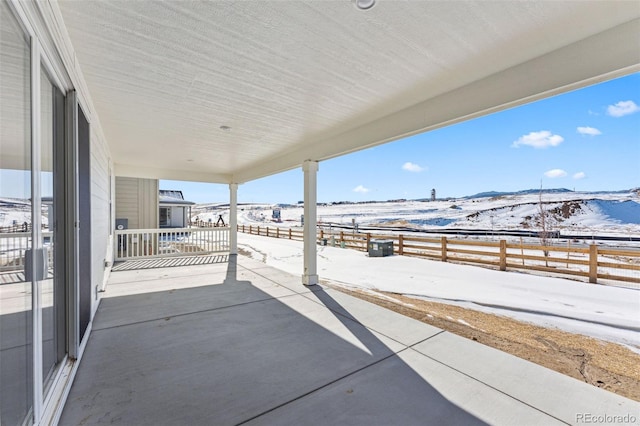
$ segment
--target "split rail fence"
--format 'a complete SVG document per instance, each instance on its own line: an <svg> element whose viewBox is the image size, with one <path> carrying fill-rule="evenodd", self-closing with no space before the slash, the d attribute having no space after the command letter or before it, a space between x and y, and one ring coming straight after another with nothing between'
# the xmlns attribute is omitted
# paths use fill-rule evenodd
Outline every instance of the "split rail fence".
<svg viewBox="0 0 640 426"><path fill-rule="evenodd" d="M593 244L587 246L555 245L545 246L533 244L508 242L507 240L493 241L477 241L444 237L432 238L413 235L391 234L352 233L343 231L328 231L321 228L317 234L317 239L320 244L367 251L371 240L393 240L394 253L399 255L419 257L448 262L485 265L502 271L511 270L531 270L587 278L592 283L597 283L598 279L640 284L640 250L603 248ZM289 228L271 227L247 225L238 225L239 232L256 235L302 241L303 231Z"/></svg>

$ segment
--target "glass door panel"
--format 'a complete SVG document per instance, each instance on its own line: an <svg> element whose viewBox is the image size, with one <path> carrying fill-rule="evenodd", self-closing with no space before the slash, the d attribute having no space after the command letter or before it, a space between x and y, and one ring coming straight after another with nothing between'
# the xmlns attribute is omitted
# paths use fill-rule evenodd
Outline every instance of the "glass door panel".
<svg viewBox="0 0 640 426"><path fill-rule="evenodd" d="M33 399L33 326L31 265L27 260L32 249L32 205L31 182L32 178L31 145L31 133L30 46L29 41L8 6L3 0L0 4L0 224L0 424L6 425L21 424L31 415Z"/></svg>
<svg viewBox="0 0 640 426"><path fill-rule="evenodd" d="M55 189L59 187L59 174L56 159L60 154L64 136L64 96L52 83L48 77L46 71L41 69L41 119L40 176L41 222L41 251L45 270L38 283L41 290L42 322L42 352L44 388L46 393L46 387L56 367L64 355L64 321L64 283L57 267L61 245L61 223L57 219L62 216L60 207L62 194Z"/></svg>

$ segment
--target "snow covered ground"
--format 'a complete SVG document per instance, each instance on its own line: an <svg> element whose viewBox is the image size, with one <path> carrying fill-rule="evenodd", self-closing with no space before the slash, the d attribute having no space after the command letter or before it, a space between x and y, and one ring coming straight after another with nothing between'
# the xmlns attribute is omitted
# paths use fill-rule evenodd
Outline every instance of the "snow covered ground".
<svg viewBox="0 0 640 426"><path fill-rule="evenodd" d="M27 200L0 198L0 228L19 226L26 222L30 224L31 222L31 203Z"/></svg>
<svg viewBox="0 0 640 426"><path fill-rule="evenodd" d="M350 225L354 220L357 225L386 225L428 229L432 230L446 228L496 230L539 230L540 204L540 195L535 193L523 193L492 196L469 197L451 200L421 201L396 201L369 203L323 204L318 206L318 222ZM640 197L637 192L584 193L568 191L542 194L542 201L550 228L566 234L589 235L611 235L624 237L640 235ZM284 206L257 204L239 205L239 224L268 224L272 226L299 226L303 210L302 205ZM228 206L220 204L194 206L193 216L205 221L211 220L215 222L221 213L226 221L228 217ZM272 213L274 208L280 208L283 223L274 223Z"/></svg>
<svg viewBox="0 0 640 426"><path fill-rule="evenodd" d="M341 285L366 289L398 293L514 318L547 327L552 327L626 345L640 354L640 290L582 283L564 279L530 275L513 272L502 272L471 266L453 264L401 256L370 258L363 252L326 246L318 246L318 272L321 278ZM301 242L250 235L240 233L239 238L239 247L256 259L263 261L272 266L296 274L302 274L303 248Z"/></svg>

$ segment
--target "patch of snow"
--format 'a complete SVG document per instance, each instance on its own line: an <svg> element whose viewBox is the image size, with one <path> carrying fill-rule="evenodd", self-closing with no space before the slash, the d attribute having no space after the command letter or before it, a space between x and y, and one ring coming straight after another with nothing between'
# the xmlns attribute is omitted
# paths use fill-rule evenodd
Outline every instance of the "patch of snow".
<svg viewBox="0 0 640 426"><path fill-rule="evenodd" d="M622 344L640 352L640 291L635 289L589 284L559 278L491 270L475 266L463 265L399 256L371 258L362 252L330 246L318 246L318 268L321 278L341 282L353 287L402 294L513 318L546 327L552 327ZM302 260L303 247L302 242L239 233L239 247L250 247L264 254L264 261L271 266L299 275L303 269Z"/></svg>

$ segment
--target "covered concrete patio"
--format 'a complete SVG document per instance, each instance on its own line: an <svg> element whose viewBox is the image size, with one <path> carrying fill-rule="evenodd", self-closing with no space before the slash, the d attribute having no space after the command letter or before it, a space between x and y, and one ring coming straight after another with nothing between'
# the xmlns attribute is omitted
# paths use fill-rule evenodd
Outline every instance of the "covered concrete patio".
<svg viewBox="0 0 640 426"><path fill-rule="evenodd" d="M118 424L136 425L239 424L357 424L368 425L463 424L578 424L586 421L586 416L639 416L640 404L514 357L333 290L325 285L304 287L297 277L242 256L220 256L217 261L198 265L113 272L94 322L93 330L59 423L63 425Z"/></svg>

